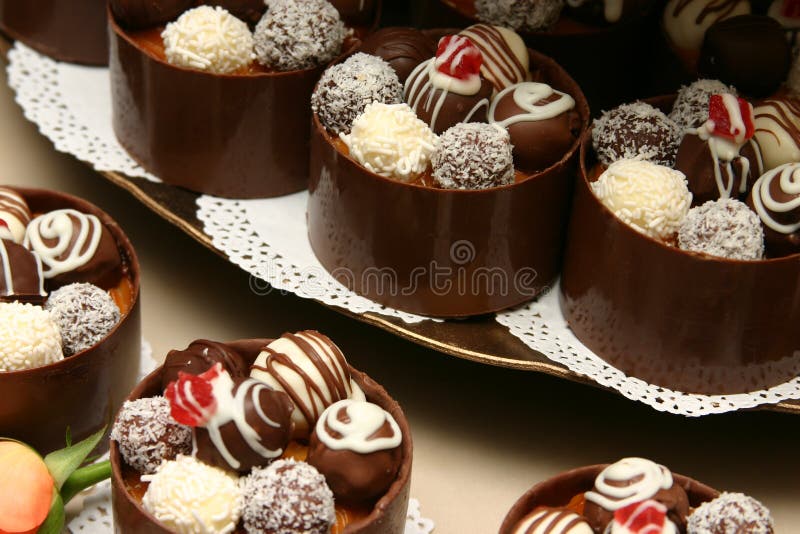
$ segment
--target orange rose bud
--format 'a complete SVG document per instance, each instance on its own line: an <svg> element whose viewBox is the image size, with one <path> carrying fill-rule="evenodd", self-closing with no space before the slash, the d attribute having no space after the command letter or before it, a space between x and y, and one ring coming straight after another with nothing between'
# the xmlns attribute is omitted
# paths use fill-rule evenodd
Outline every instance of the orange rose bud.
<svg viewBox="0 0 800 534"><path fill-rule="evenodd" d="M26 445L13 441L0 441L0 534L35 532L47 517L53 501L55 487L53 479L41 457L33 450Z"/></svg>

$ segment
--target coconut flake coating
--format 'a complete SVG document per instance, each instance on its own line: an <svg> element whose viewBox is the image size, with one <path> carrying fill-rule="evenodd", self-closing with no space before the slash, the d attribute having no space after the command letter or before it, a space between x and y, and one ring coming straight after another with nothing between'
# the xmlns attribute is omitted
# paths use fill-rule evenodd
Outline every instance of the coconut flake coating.
<svg viewBox="0 0 800 534"><path fill-rule="evenodd" d="M175 459L178 454L189 455L192 450L192 432L190 428L176 422L170 415L170 405L167 399L161 396L125 401L117 416L110 437L117 442L120 453L127 464L143 474L154 474L163 461Z"/></svg>
<svg viewBox="0 0 800 534"><path fill-rule="evenodd" d="M608 165L620 159L628 159L641 157L654 163L670 167L674 165L678 147L683 135L681 128L659 110L646 103L638 101L630 104L624 104L602 114L594 123L592 134L593 147L599 159L603 164Z"/></svg>
<svg viewBox="0 0 800 534"><path fill-rule="evenodd" d="M515 30L530 31L548 30L557 21L564 6L563 0L476 0L475 5L477 17L481 21L500 26L509 27Z"/></svg>
<svg viewBox="0 0 800 534"><path fill-rule="evenodd" d="M324 72L312 95L311 102L313 112L317 114L322 124L329 130L336 134L349 133L353 122L364 110L367 105L374 102L389 104L397 104L403 102L403 88L395 71L385 60L376 56L362 53L356 53L344 62L330 67Z"/></svg>
<svg viewBox="0 0 800 534"><path fill-rule="evenodd" d="M38 306L13 302L8 303L0 303L0 372L21 370L39 367L62 360L64 357L61 346L61 337L58 327L51 317L50 313Z"/></svg>
<svg viewBox="0 0 800 534"><path fill-rule="evenodd" d="M346 30L338 11L327 0L281 0L272 2L269 9L256 26L254 31L255 51L258 62L266 67L282 71L291 71L311 68L328 63L339 54L346 34Z"/></svg>
<svg viewBox="0 0 800 534"><path fill-rule="evenodd" d="M166 59L170 64L221 74L231 73L246 67L252 62L255 56L253 50L254 44L253 37L246 23L236 18L223 8L203 5L186 11L175 21L168 24L162 34Z"/></svg>
<svg viewBox="0 0 800 534"><path fill-rule="evenodd" d="M311 534L328 534L336 520L334 497L323 476L312 465L288 459L274 462L265 468L254 468L250 475L243 480L244 502L243 522L246 533L292 534L298 533Z"/></svg>
<svg viewBox="0 0 800 534"><path fill-rule="evenodd" d="M681 225L678 235L678 244L681 249L723 258L741 260L758 260L763 258L764 250L764 233L759 217L743 203L734 199L720 199L713 201L709 201L690 210Z"/></svg>
<svg viewBox="0 0 800 534"><path fill-rule="evenodd" d="M701 79L680 88L669 116L676 124L684 130L700 127L708 119L709 99L712 94L730 93L736 95L737 91L734 87L713 79Z"/></svg>
<svg viewBox="0 0 800 534"><path fill-rule="evenodd" d="M513 150L508 132L497 125L482 123L460 123L446 130L440 137L439 146L432 156L433 179L438 186L448 189L483 189L511 184L514 180Z"/></svg>
<svg viewBox="0 0 800 534"><path fill-rule="evenodd" d="M731 493L723 492L719 497L696 508L688 518L687 534L773 534L774 530L773 520L768 509L755 499L742 493Z"/></svg>
<svg viewBox="0 0 800 534"><path fill-rule="evenodd" d="M58 326L61 333L64 354L68 356L80 352L97 344L117 325L120 319L120 310L108 293L98 287L88 283L74 283L62 287L51 293L45 305L45 309L49 311L53 319Z"/></svg>

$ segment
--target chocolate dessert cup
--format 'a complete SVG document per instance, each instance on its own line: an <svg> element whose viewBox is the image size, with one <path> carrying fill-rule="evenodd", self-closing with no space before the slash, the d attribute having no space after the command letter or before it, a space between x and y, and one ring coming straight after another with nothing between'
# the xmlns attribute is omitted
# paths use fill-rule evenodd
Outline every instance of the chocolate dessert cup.
<svg viewBox="0 0 800 534"><path fill-rule="evenodd" d="M404 531L409 499L413 445L409 426L404 414L396 401L389 396L385 389L363 373L352 368L348 369L353 379L364 392L368 401L375 403L390 413L396 420L404 437L402 447L403 460L397 478L385 495L378 500L370 514L347 525L342 534L400 534ZM127 490L123 472L125 468L116 442L111 441L110 454L112 469L112 503L115 532L135 532L139 534L166 534L172 532L163 526L150 514L142 506ZM163 366L146 377L131 393L127 400L132 400L161 394ZM253 361L259 351L244 350ZM233 342L253 345L247 340L242 342ZM262 340L261 347L271 340Z"/></svg>
<svg viewBox="0 0 800 534"><path fill-rule="evenodd" d="M0 30L7 35L56 60L93 65L106 65L108 61L108 41L106 23L106 0L99 0L0 0Z"/></svg>
<svg viewBox="0 0 800 534"><path fill-rule="evenodd" d="M800 348L800 254L757 261L738 261L705 256L665 245L638 232L620 220L600 202L590 189L594 159L590 131L585 134L581 149L581 170L577 183L561 283L561 307L572 331L590 350L627 374L655 384L690 392L712 394L738 393L770 387L797 376ZM658 97L647 102L667 110L671 107L674 97Z"/></svg>
<svg viewBox="0 0 800 534"><path fill-rule="evenodd" d="M105 338L90 348L45 366L20 371L0 372L0 389L4 398L0 405L0 431L6 437L14 438L29 444L43 454L64 447L68 428L73 442L78 442L110 423L127 394L136 384L141 354L141 326L139 301L140 271L136 255L130 242L116 222L100 209L86 201L63 193L36 189L14 188L25 198L34 214L62 208L73 208L81 212L96 215L115 238L123 263L123 274L130 283L130 299L128 312L123 312L120 321ZM101 447L104 451L107 446L103 440Z"/></svg>
<svg viewBox="0 0 800 534"><path fill-rule="evenodd" d="M596 478L608 465L599 465L587 466L567 471L537 484L518 499L506 516L499 530L499 534L512 534L516 525L521 521L524 516L539 506L556 507L562 507L567 505L573 497L592 489ZM717 497L719 493L715 490L693 479L673 473L674 482L686 491L689 499L689 505L694 508Z"/></svg>
<svg viewBox="0 0 800 534"><path fill-rule="evenodd" d="M550 286L559 272L579 140L556 163L511 185L481 190L447 190L400 182L372 173L339 149L316 116L312 119L310 191L307 217L310 243L319 261L336 279L355 292L381 304L412 313L444 317L462 317L493 312L530 300ZM554 60L530 49L531 67L538 69L546 83L573 96L581 119L588 124L589 109L580 87Z"/></svg>

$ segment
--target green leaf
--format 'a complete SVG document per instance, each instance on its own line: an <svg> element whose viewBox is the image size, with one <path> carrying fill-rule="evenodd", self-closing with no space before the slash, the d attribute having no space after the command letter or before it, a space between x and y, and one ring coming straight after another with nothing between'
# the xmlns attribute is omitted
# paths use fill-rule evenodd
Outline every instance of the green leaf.
<svg viewBox="0 0 800 534"><path fill-rule="evenodd" d="M74 496L85 489L111 477L111 466L110 461L106 461L85 466L78 469L72 473L63 485L61 492L61 496L64 503L68 504Z"/></svg>
<svg viewBox="0 0 800 534"><path fill-rule="evenodd" d="M61 534L65 523L65 514L64 505L60 495L56 491L55 493L53 503L47 517L37 531L37 534Z"/></svg>
<svg viewBox="0 0 800 534"><path fill-rule="evenodd" d="M53 477L57 489L60 490L64 483L77 468L82 464L93 449L95 448L102 438L105 432L105 426L102 429L80 442L49 454L43 459Z"/></svg>

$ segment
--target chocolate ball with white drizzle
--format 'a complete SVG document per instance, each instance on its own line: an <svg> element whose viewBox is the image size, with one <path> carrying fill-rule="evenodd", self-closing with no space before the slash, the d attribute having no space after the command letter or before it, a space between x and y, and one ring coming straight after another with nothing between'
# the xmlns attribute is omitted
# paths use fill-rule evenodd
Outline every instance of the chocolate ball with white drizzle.
<svg viewBox="0 0 800 534"><path fill-rule="evenodd" d="M24 198L18 193L12 189L5 187L0 187L0 239L9 240L19 244L23 242L27 225L28 225L32 217L31 212Z"/></svg>
<svg viewBox="0 0 800 534"><path fill-rule="evenodd" d="M770 257L779 257L800 252L800 163L787 163L765 173L758 179L751 192L748 203L759 217L764 227L764 235L767 252Z"/></svg>

